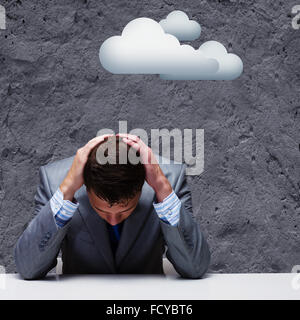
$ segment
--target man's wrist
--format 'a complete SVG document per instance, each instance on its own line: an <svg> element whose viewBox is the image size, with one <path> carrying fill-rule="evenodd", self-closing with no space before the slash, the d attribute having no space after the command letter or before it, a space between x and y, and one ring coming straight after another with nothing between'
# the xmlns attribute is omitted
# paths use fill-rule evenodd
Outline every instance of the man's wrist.
<svg viewBox="0 0 300 320"><path fill-rule="evenodd" d="M163 201L167 196L171 194L173 190L171 185L167 178L163 175L162 175L158 177L156 182L153 188L155 192L156 196L158 202L163 202Z"/></svg>
<svg viewBox="0 0 300 320"><path fill-rule="evenodd" d="M69 201L73 202L74 198L74 197L76 190L75 190L65 181L63 181L59 188L60 188L61 191L63 195L63 199L65 200L69 200Z"/></svg>

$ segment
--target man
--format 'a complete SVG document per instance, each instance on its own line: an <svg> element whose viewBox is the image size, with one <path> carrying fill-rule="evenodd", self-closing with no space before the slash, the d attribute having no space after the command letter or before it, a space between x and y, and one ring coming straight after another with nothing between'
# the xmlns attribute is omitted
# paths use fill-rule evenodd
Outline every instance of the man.
<svg viewBox="0 0 300 320"><path fill-rule="evenodd" d="M62 250L63 274L99 273L108 274L120 273L125 274L163 274L162 257L167 246L166 256L180 275L187 278L201 278L207 270L210 262L210 253L207 243L192 216L192 207L191 194L186 181L185 172L186 165L173 162L160 165L152 151L139 137L127 134L105 135L93 139L77 151L75 156L40 167L40 181L35 198L35 216L17 242L15 249L15 258L17 269L24 279L36 279L44 277L56 264L58 252ZM120 161L121 152L125 147L127 159L133 149L141 161L135 164L128 162L124 164ZM115 164L100 162L101 155L108 155L111 145L115 145Z"/></svg>

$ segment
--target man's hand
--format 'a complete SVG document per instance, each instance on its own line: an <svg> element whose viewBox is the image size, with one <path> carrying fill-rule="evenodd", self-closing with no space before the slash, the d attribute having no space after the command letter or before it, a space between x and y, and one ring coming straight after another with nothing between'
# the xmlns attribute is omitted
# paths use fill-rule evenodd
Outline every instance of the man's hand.
<svg viewBox="0 0 300 320"><path fill-rule="evenodd" d="M162 202L167 196L171 194L172 190L172 187L168 180L161 169L157 160L151 148L146 145L140 138L134 135L118 133L116 136L120 136L124 142L140 152L140 156L141 160L144 165L146 173L146 181L153 189L155 191L158 202Z"/></svg>
<svg viewBox="0 0 300 320"><path fill-rule="evenodd" d="M64 200L68 200L73 201L74 195L77 190L82 186L84 182L83 179L83 175L84 167L87 161L90 151L98 144L105 140L106 137L112 136L112 134L106 134L101 136L96 137L89 141L86 145L79 149L77 151L76 155L70 168L67 175L63 181L60 186L60 190L61 190L64 196Z"/></svg>

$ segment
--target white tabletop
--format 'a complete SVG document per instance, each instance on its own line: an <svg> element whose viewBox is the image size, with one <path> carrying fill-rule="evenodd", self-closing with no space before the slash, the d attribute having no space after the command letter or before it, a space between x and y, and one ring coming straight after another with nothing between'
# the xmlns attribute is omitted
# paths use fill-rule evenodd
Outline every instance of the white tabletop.
<svg viewBox="0 0 300 320"><path fill-rule="evenodd" d="M300 274L291 273L281 274L267 273L269 274L207 274L205 278L196 280L190 279L183 279L173 275L164 276L142 275L49 275L43 280L22 280L18 274L2 274L0 281L0 300L7 299L84 299L129 300L134 299L139 300L154 299L158 300L177 299L183 300L188 299L194 300L211 299L300 299Z"/></svg>

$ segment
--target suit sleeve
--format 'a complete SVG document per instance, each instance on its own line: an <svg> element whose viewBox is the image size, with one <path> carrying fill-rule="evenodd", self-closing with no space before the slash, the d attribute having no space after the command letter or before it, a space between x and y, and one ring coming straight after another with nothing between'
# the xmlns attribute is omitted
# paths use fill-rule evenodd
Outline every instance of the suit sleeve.
<svg viewBox="0 0 300 320"><path fill-rule="evenodd" d="M191 192L188 185L185 173L186 165L183 163L180 174L175 186L174 190L181 202L179 217L179 221L177 225L173 226L162 221L160 221L161 228L165 241L167 247L166 256L173 265L176 271L184 278L201 278L208 269L210 261L210 251L206 240L198 225L193 217Z"/></svg>
<svg viewBox="0 0 300 320"><path fill-rule="evenodd" d="M18 240L14 250L15 264L20 275L25 279L38 279L44 277L50 270L56 266L57 262L57 257L63 240L68 228L68 224L62 228L57 227L50 204L50 200L52 196L49 186L46 171L44 167L41 167L39 171L39 184L35 196L35 216L24 231Z"/></svg>

